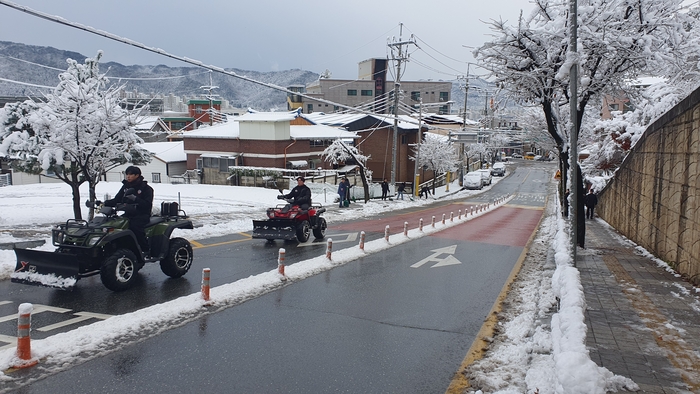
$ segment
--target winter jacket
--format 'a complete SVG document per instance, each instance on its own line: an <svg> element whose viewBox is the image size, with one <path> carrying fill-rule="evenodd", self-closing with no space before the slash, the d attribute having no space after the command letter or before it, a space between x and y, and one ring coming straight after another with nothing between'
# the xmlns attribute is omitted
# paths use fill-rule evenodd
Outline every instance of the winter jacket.
<svg viewBox="0 0 700 394"><path fill-rule="evenodd" d="M122 181L123 185L114 198L104 202L104 205L115 207L119 204L126 204L125 216L130 217L150 217L154 195L153 189L147 183L141 175L136 180L130 183L125 180ZM132 200L126 196L134 194L136 198Z"/></svg>
<svg viewBox="0 0 700 394"><path fill-rule="evenodd" d="M311 205L311 192L308 186L304 185L298 185L292 189L290 193L284 196L285 199L294 199L290 204L295 205L301 206L306 204Z"/></svg>

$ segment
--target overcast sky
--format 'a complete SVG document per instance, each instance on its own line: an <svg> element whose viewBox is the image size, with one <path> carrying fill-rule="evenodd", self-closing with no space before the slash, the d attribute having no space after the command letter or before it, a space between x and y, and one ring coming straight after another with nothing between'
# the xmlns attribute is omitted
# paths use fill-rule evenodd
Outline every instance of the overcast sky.
<svg viewBox="0 0 700 394"><path fill-rule="evenodd" d="M492 39L487 22L500 18L516 25L521 9L528 15L533 6L528 0L443 0L439 1L395 0L352 0L344 2L313 0L284 1L278 0L258 0L248 1L212 0L199 2L176 0L125 0L117 1L89 0L13 0L17 4L86 25L166 51L172 54L197 60L209 65L259 71L302 69L320 73L327 69L337 79L356 79L358 62L374 57L385 58L388 52L387 41L388 37L400 37L399 24L403 23L403 38L408 39L412 33L417 37L420 48L409 46L412 62L407 65L403 79L454 79L456 75L466 73L466 62L472 62L472 48ZM103 60L125 64L187 66L183 63L79 30L26 14L0 4L0 40L60 48L93 57L99 49L104 51ZM470 74L482 72L471 67Z"/></svg>

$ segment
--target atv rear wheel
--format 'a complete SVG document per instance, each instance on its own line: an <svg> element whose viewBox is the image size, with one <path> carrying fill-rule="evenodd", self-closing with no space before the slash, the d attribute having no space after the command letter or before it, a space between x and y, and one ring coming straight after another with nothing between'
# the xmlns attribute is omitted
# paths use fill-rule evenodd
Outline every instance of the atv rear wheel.
<svg viewBox="0 0 700 394"><path fill-rule="evenodd" d="M327 228L327 224L325 218L321 217L317 219L318 223L317 227L313 229L313 233L315 238L318 239L323 239L325 235L325 232Z"/></svg>
<svg viewBox="0 0 700 394"><path fill-rule="evenodd" d="M163 273L173 278L178 278L187 273L191 266L193 259L193 251L190 242L183 238L174 238L170 240L168 250L165 256L160 262L160 266Z"/></svg>
<svg viewBox="0 0 700 394"><path fill-rule="evenodd" d="M120 249L107 257L100 270L100 274L101 280L105 287L113 291L121 291L125 290L131 286L135 279L138 271L138 261L134 253L127 249Z"/></svg>
<svg viewBox="0 0 700 394"><path fill-rule="evenodd" d="M298 225L297 230L297 234L296 234L298 241L302 243L306 242L309 238L311 233L310 224L308 220L304 220Z"/></svg>

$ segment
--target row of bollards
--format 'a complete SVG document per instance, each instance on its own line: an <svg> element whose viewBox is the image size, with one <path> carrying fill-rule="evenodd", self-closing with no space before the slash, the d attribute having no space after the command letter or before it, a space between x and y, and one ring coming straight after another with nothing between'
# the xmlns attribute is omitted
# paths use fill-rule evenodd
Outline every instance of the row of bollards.
<svg viewBox="0 0 700 394"><path fill-rule="evenodd" d="M18 323L17 346L16 354L18 361L11 367L17 369L30 367L38 364L39 360L31 356L31 340L30 336L31 328L31 316L34 306L30 303L24 303L19 305ZM210 276L211 272L210 268L204 268L202 272L202 277L201 294L204 301L210 301ZM285 249L280 247L278 255L278 273L282 280L286 280L285 269ZM468 213L466 209L464 210L465 218L469 214L473 215L491 207L491 202L470 207ZM326 258L332 260L332 238L327 239ZM366 234L363 230L360 234L360 239L359 248L364 251ZM389 236L390 228L387 224L385 228L384 240L389 242ZM404 222L403 231L404 236L408 236L408 222ZM493 201L493 206L506 200L506 197L501 197ZM419 219L419 230L423 232L423 218ZM435 228L435 216L432 216L431 226ZM450 211L450 221L454 222L454 213ZM462 210L458 210L458 219L462 219ZM445 224L446 219L446 215L442 214L442 224Z"/></svg>

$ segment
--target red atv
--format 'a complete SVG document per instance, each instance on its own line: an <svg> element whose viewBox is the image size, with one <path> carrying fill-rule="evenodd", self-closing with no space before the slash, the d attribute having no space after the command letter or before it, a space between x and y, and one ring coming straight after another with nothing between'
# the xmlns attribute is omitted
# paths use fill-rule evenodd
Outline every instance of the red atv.
<svg viewBox="0 0 700 394"><path fill-rule="evenodd" d="M273 208L268 208L266 212L268 220L254 220L252 237L266 239L271 242L276 239L293 240L296 238L299 242L306 242L309 238L312 231L316 239L323 239L327 226L326 220L320 215L327 210L319 204L312 204L309 208L304 210L299 206L290 204L290 200L285 200L289 203L285 205L278 205Z"/></svg>

